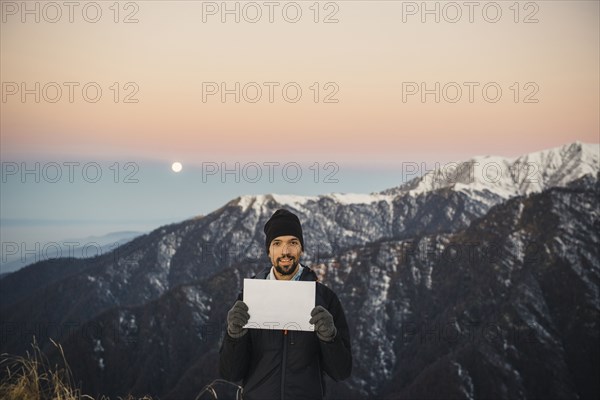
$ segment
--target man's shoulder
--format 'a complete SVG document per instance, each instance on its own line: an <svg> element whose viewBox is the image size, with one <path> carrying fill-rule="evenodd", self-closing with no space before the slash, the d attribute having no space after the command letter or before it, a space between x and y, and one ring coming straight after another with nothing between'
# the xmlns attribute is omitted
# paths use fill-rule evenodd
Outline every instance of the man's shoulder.
<svg viewBox="0 0 600 400"><path fill-rule="evenodd" d="M334 295L336 295L335 294L332 289L331 289L327 286L318 280L317 274L310 268L305 266L303 266L304 270L302 274L301 279L303 281L316 281L317 285L317 290L329 292Z"/></svg>
<svg viewBox="0 0 600 400"><path fill-rule="evenodd" d="M335 291L325 284L321 282L316 279L316 275L315 273L316 290L317 298L322 298L325 304L330 304L333 302L339 303L339 299ZM313 273L314 275L314 272L310 271Z"/></svg>
<svg viewBox="0 0 600 400"><path fill-rule="evenodd" d="M317 291L322 293L324 295L329 297L333 297L337 298L337 296L335 292L330 288L326 285L318 281L317 282Z"/></svg>
<svg viewBox="0 0 600 400"><path fill-rule="evenodd" d="M266 278L269 274L271 270L271 267L265 267L265 268L258 272L258 273L251 277L251 279L266 279Z"/></svg>
<svg viewBox="0 0 600 400"><path fill-rule="evenodd" d="M308 267L304 265L300 264L303 269L300 278L301 281L318 281L317 275L316 274L313 270Z"/></svg>

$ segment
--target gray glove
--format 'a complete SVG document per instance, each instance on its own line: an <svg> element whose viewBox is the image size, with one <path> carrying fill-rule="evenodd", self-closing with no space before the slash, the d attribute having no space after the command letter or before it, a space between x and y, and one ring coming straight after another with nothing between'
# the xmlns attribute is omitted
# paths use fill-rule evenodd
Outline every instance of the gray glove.
<svg viewBox="0 0 600 400"><path fill-rule="evenodd" d="M328 342L333 341L337 333L337 330L334 324L333 317L324 307L320 306L316 306L311 312L312 317L309 322L310 324L314 324L317 335L320 340Z"/></svg>
<svg viewBox="0 0 600 400"><path fill-rule="evenodd" d="M248 307L242 300L238 300L229 311L227 315L227 332L229 336L236 339L240 338L246 334L248 329L242 327L248 322L250 316L248 313Z"/></svg>

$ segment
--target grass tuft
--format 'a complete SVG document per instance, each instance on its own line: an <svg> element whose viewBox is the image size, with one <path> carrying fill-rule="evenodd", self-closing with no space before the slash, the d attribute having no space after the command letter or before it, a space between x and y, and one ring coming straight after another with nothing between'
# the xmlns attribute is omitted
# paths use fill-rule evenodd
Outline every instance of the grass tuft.
<svg viewBox="0 0 600 400"><path fill-rule="evenodd" d="M62 359L62 365L51 365L34 338L31 352L28 351L24 357L5 354L0 355L0 367L4 376L0 384L0 399L7 400L96 400L91 396L82 393L80 389L75 384L71 370L66 360L62 346L50 339L52 343L58 350ZM130 395L119 400L153 400L148 396L138 399ZM110 400L105 396L101 396L98 400Z"/></svg>

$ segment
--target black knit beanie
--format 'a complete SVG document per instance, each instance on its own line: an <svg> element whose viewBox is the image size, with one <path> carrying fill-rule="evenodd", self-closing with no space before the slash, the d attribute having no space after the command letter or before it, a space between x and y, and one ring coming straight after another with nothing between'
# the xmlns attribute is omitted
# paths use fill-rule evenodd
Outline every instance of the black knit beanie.
<svg viewBox="0 0 600 400"><path fill-rule="evenodd" d="M290 235L297 237L301 244L303 251L304 247L302 228L298 217L294 214L284 209L278 209L271 217L264 226L264 232L266 236L266 241L265 241L267 253L268 253L271 241L277 237L281 236Z"/></svg>

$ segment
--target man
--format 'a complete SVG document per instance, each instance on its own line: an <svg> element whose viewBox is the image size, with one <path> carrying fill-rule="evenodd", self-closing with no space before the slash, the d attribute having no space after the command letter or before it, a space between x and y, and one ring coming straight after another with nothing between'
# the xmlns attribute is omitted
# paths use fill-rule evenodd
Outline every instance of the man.
<svg viewBox="0 0 600 400"><path fill-rule="evenodd" d="M242 328L248 321L252 310L242 301L243 294L238 295L238 300L227 314L227 330L220 349L220 372L224 379L243 382L243 399L323 399L325 395L324 372L336 381L345 379L350 375L352 364L349 330L340 301L332 290L317 282L315 308L306 317L315 327L315 331L290 331ZM316 273L299 263L304 247L301 223L297 216L289 211L281 209L275 212L264 226L267 253L272 265L256 275L253 279L268 279L316 281ZM295 304L288 304L292 309Z"/></svg>

